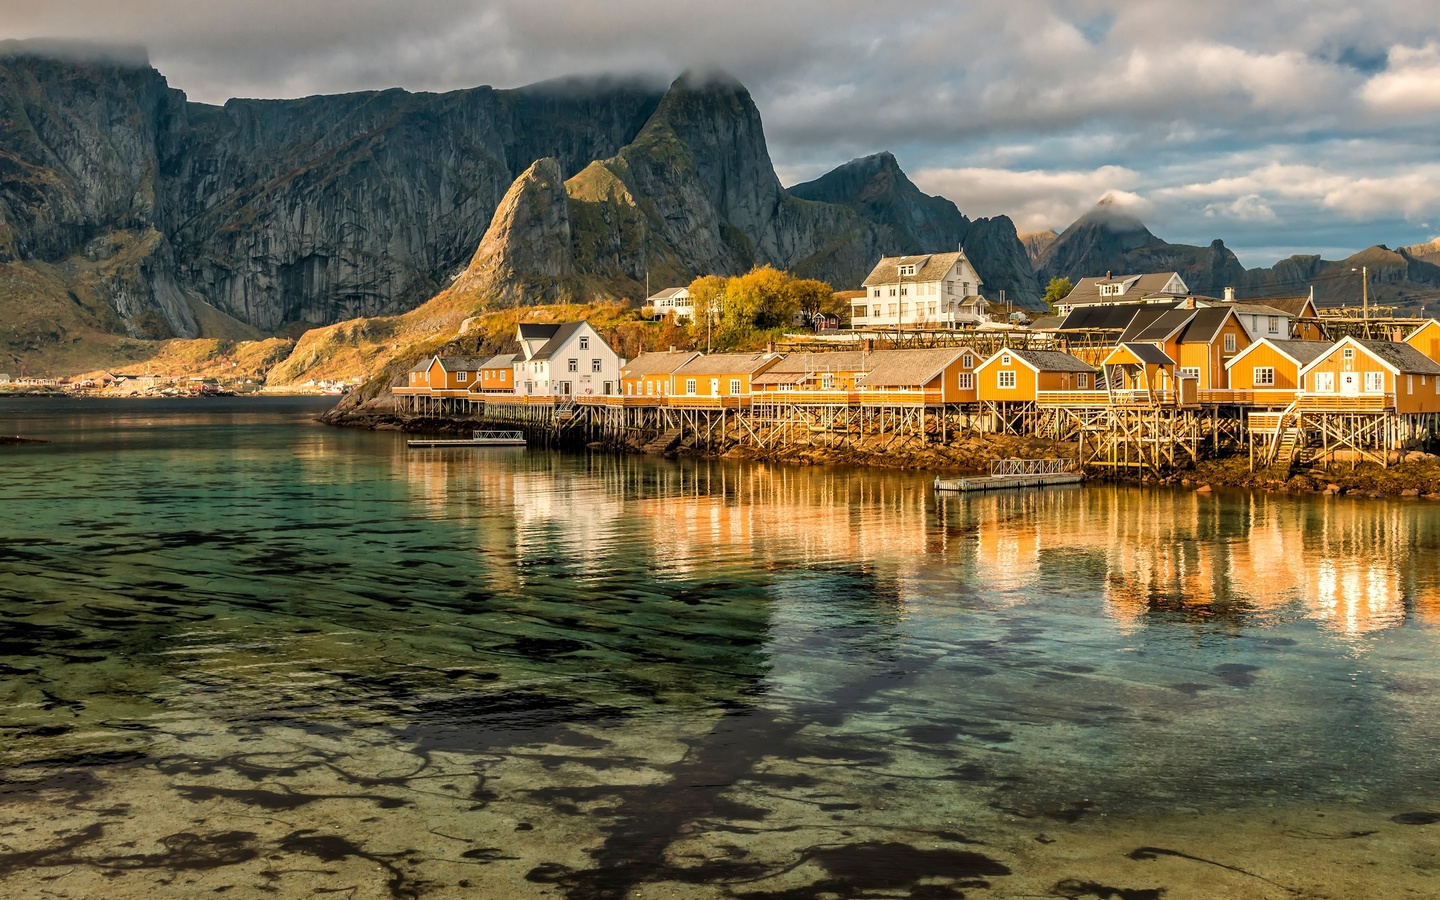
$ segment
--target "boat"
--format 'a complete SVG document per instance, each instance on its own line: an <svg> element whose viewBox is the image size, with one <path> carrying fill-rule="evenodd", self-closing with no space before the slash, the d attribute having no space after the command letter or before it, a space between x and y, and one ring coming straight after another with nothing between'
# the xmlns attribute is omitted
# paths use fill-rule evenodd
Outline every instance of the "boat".
<svg viewBox="0 0 1440 900"><path fill-rule="evenodd" d="M417 439L407 440L407 448L452 448L473 447L526 446L527 442L523 432L516 430L475 430L471 438L449 439Z"/></svg>

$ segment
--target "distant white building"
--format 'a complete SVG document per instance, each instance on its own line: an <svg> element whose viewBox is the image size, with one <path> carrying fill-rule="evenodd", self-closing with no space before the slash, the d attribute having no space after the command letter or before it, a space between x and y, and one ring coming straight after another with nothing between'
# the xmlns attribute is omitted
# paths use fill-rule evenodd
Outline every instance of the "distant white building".
<svg viewBox="0 0 1440 900"><path fill-rule="evenodd" d="M672 315L678 318L692 319L694 313L692 297L688 287L671 287L663 290L649 297L642 312L657 318Z"/></svg>
<svg viewBox="0 0 1440 900"><path fill-rule="evenodd" d="M882 258L866 279L864 296L852 299L851 326L856 329L879 327L916 326L950 328L967 325L978 325L989 321L989 303L980 293L982 282L977 272L962 250L956 252Z"/></svg>
<svg viewBox="0 0 1440 900"><path fill-rule="evenodd" d="M1081 279L1064 298L1056 303L1057 314L1067 316L1071 310L1083 306L1141 303L1174 303L1185 298L1191 292L1177 271L1116 276L1109 272L1103 277L1086 277Z"/></svg>
<svg viewBox="0 0 1440 900"><path fill-rule="evenodd" d="M11 382L11 376L4 373L0 373L0 384L7 384Z"/></svg>
<svg viewBox="0 0 1440 900"><path fill-rule="evenodd" d="M586 321L557 324L519 324L516 335L521 348L514 361L514 387L517 395L571 397L618 395L623 361Z"/></svg>

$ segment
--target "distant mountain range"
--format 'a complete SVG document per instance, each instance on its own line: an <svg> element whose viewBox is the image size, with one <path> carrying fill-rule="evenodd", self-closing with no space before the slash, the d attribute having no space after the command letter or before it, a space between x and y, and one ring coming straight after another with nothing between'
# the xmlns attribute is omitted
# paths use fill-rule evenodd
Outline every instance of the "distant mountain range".
<svg viewBox="0 0 1440 900"><path fill-rule="evenodd" d="M1150 232L1144 224L1107 198L1059 234L1048 232L1021 236L1042 285L1055 277L1079 278L1113 272L1117 274L1178 271L1193 292L1220 297L1226 287L1235 287L1238 298L1255 298L1305 295L1312 285L1320 305L1358 305L1361 301L1361 269L1368 270L1370 301L1377 305L1392 305L1407 313L1418 313L1425 305L1440 303L1440 241L1392 250L1382 245L1370 247L1342 260L1327 261L1316 255L1295 255L1266 268L1246 269L1220 239L1204 247L1167 243Z"/></svg>

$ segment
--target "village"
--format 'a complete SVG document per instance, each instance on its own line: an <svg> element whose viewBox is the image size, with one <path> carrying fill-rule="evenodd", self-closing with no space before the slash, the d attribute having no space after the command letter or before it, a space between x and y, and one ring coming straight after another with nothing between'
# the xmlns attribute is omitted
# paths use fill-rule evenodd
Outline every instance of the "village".
<svg viewBox="0 0 1440 900"><path fill-rule="evenodd" d="M860 290L847 294L851 327L842 330L837 316L815 316L809 334L757 352L660 351L623 360L587 322L518 325L518 352L485 358L436 356L418 361L393 392L400 409L417 416L514 423L659 451L683 448L705 453L736 445L767 449L798 445L841 447L879 436L940 445L966 434L1028 436L1074 447L1075 462L1085 470L1166 475L1213 456L1235 455L1282 480L1294 466L1375 463L1385 466L1433 446L1440 423L1440 322L1319 309L1311 296L1238 300L1229 289L1220 299L1192 293L1177 272L1084 277L1054 308L1057 315L1026 322L1016 315L995 323L979 277L963 251L881 259ZM705 317L681 287L652 295L648 305L658 316Z"/></svg>

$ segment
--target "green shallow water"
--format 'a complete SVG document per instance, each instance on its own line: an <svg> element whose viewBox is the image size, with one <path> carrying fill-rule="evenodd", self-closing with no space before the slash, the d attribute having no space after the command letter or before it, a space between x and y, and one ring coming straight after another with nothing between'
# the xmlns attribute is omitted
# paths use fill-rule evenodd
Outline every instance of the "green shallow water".
<svg viewBox="0 0 1440 900"><path fill-rule="evenodd" d="M0 449L0 880L8 896L38 896L653 897L1331 897L1440 895L1440 704L1440 504L1218 493L1212 496L1106 486L938 499L922 475L495 450L407 451L399 434L342 431L313 425L314 400L0 401L0 430L54 441Z"/></svg>

